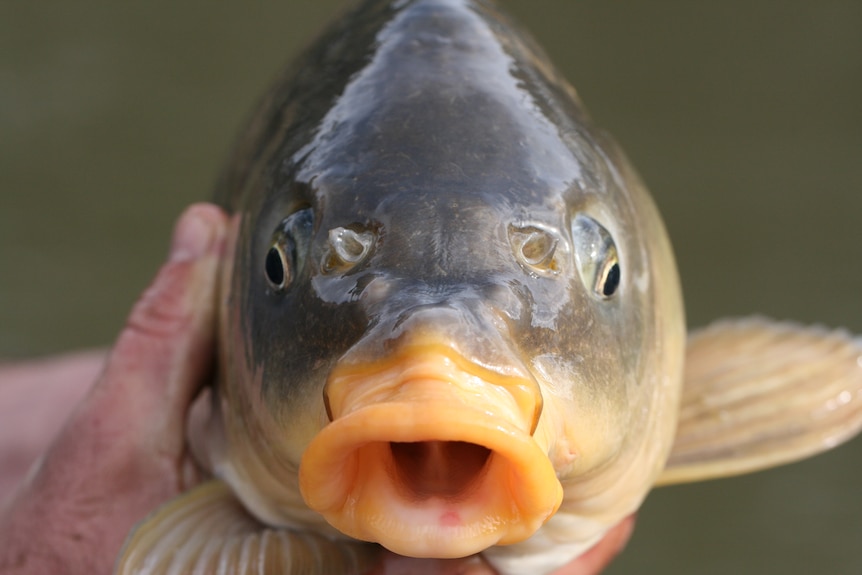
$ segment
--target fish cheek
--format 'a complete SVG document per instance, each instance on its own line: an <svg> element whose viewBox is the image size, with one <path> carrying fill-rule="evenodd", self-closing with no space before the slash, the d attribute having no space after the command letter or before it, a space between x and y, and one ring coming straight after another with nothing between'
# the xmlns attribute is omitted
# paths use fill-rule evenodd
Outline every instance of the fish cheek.
<svg viewBox="0 0 862 575"><path fill-rule="evenodd" d="M241 387L236 392L247 397L237 402L252 408L238 417L253 418L248 427L258 428L266 441L283 445L287 450L287 458L297 461L305 446L326 421L322 392L330 367L362 333L366 322L360 310L350 305L335 305L321 300L313 289L312 280L318 272L318 255L313 247L319 242L308 224L297 230L296 268L291 270L291 282L280 289L275 289L267 266L273 225L268 221L244 233L237 250L238 260L233 279L233 290L242 300L231 305L241 308L236 326L241 334L243 354L231 349L234 362L243 362L245 366L241 379L227 384ZM288 221L281 215L292 211L283 207L277 216L268 215L260 219Z"/></svg>
<svg viewBox="0 0 862 575"><path fill-rule="evenodd" d="M323 388L332 366L363 333L367 322L361 310L351 303L335 304L321 302L306 284L297 292L273 306L264 306L256 312L252 330L256 331L254 355L263 374L260 392L273 417L293 435L311 438L325 422L325 408L323 402Z"/></svg>
<svg viewBox="0 0 862 575"><path fill-rule="evenodd" d="M519 336L521 351L541 385L544 401L543 420L538 431L544 438L536 437L549 446L549 455L560 476L578 475L600 467L622 452L629 431L630 391L632 376L636 366L627 350L635 333L629 332L636 318L630 317L634 309L619 297L603 300L589 293L574 270L565 269L566 275L558 278L537 278L523 287L530 295L531 321Z"/></svg>
<svg viewBox="0 0 862 575"><path fill-rule="evenodd" d="M551 373L558 381L554 401L550 401L555 407L561 428L557 437L566 444L558 446L576 454L577 460L571 470L574 474L585 472L602 466L621 452L628 431L627 416L631 408L628 387L629 374L621 357L618 326L592 305L576 308L566 325L571 326L558 335L561 341L560 354L552 360L543 357L542 369Z"/></svg>

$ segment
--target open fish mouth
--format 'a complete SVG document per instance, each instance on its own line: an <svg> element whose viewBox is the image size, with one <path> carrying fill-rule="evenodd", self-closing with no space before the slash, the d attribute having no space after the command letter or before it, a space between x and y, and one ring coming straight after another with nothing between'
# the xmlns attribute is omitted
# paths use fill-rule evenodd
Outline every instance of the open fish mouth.
<svg viewBox="0 0 862 575"><path fill-rule="evenodd" d="M460 557L476 553L492 545L516 543L529 537L558 509L563 491L548 457L532 436L541 410L541 396L535 381L520 374L502 374L474 364L444 345L421 345L402 350L395 356L369 364L337 366L326 386L327 408L332 421L314 438L304 454L300 469L300 488L307 504L343 533L358 539L377 542L395 553L417 557Z"/></svg>

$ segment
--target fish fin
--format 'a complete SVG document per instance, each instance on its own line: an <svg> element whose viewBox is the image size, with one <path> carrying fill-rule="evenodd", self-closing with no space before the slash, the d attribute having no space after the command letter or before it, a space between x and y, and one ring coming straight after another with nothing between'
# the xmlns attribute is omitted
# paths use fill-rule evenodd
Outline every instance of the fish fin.
<svg viewBox="0 0 862 575"><path fill-rule="evenodd" d="M274 573L300 573L312 575L325 575L333 573L358 575L365 572L379 560L379 547L367 543L344 540L335 541L318 534L269 527L259 522L245 510L226 484L219 480L212 480L198 486L162 506L135 528L127 539L116 564L116 575L182 575L201 574L260 575Z"/></svg>
<svg viewBox="0 0 862 575"><path fill-rule="evenodd" d="M721 321L691 335L688 340L684 381L677 432L668 463L657 484L670 484L740 474L795 461L829 449L853 437L862 427L862 340L845 331L803 326L756 317Z"/></svg>

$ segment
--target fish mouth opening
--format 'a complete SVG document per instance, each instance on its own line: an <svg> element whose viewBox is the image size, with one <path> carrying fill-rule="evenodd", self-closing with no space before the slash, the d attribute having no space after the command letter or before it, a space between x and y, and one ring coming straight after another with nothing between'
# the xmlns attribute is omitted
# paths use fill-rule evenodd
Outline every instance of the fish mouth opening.
<svg viewBox="0 0 862 575"><path fill-rule="evenodd" d="M511 377L494 380L464 372L445 358L412 358L408 365L390 369L364 369L360 378L338 374L327 387L331 421L313 439L302 458L299 475L301 492L307 504L343 533L357 539L376 542L398 554L416 557L457 558L477 553L493 545L515 543L529 537L551 517L562 501L562 488L547 454L532 436L538 391L525 393L534 383ZM424 365L421 378L415 378L417 362Z"/></svg>
<svg viewBox="0 0 862 575"><path fill-rule="evenodd" d="M472 487L476 487L485 470L492 451L486 447L462 441L426 441L422 442L391 442L389 445L397 483L402 489L405 498L419 502L435 497L454 502L469 496Z"/></svg>

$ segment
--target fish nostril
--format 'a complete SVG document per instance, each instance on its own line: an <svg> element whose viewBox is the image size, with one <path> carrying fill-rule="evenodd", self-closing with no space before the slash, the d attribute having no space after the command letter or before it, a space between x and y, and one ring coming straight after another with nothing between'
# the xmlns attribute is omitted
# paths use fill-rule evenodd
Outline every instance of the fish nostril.
<svg viewBox="0 0 862 575"><path fill-rule="evenodd" d="M420 442L390 442L390 450L393 458L394 470L398 485L408 498L417 501L433 497L438 497L449 500L465 497L476 484L483 473L492 454L491 450L478 444L460 441L424 441Z"/></svg>
<svg viewBox="0 0 862 575"><path fill-rule="evenodd" d="M532 295L526 287L517 283L489 285L484 292L484 305L495 322L501 320L510 329L520 329L529 325L531 318L530 311L534 303Z"/></svg>

